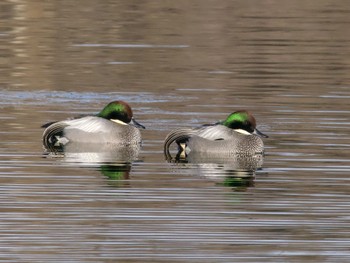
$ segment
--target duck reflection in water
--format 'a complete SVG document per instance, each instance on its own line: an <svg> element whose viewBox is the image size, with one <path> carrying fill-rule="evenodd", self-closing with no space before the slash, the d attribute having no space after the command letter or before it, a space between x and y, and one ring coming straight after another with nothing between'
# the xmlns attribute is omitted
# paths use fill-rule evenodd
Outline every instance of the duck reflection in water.
<svg viewBox="0 0 350 263"><path fill-rule="evenodd" d="M90 168L91 169L100 171L102 175L108 179L108 185L115 187L129 187L130 185L129 181L131 168L133 163L138 160L138 157L140 149L140 145L135 145L131 147L118 146L108 144L96 145L90 144L88 145L72 142L64 146L59 151L44 153L49 158L54 158L65 164L81 167L86 169Z"/></svg>
<svg viewBox="0 0 350 263"><path fill-rule="evenodd" d="M215 155L211 154L196 153L191 153L187 154L186 158L182 158L178 155L173 159L167 161L173 163L177 166L183 166L190 169L191 172L195 172L197 176L203 177L220 185L230 187L236 191L244 191L249 187L254 186L256 171L261 169L263 164L264 158L264 154L256 154L248 156L246 155L233 155L229 157L216 154Z"/></svg>
<svg viewBox="0 0 350 263"><path fill-rule="evenodd" d="M115 163L111 164L104 164L100 166L100 170L103 175L108 179L108 184L109 186L118 187L130 187L130 183L129 181L130 177L131 163Z"/></svg>

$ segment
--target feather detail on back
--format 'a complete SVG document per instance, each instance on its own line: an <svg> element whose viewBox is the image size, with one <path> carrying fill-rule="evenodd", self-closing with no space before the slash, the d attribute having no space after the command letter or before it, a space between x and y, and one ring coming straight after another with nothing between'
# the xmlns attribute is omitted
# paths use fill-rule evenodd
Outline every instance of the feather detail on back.
<svg viewBox="0 0 350 263"><path fill-rule="evenodd" d="M210 126L204 126L196 130L196 135L205 139L212 140L226 140L232 138L234 132L233 130L222 125L212 125Z"/></svg>
<svg viewBox="0 0 350 263"><path fill-rule="evenodd" d="M206 125L196 129L187 128L183 128L177 129L169 133L166 138L164 144L164 153L168 158L170 155L169 147L175 140L181 148L181 143L185 143L189 138L195 135L205 139L213 141L218 140L226 140L231 138L234 132L233 130L222 125L216 124L218 125Z"/></svg>
<svg viewBox="0 0 350 263"><path fill-rule="evenodd" d="M103 126L110 123L110 121L98 117L92 116L87 116L82 118L76 119L70 119L53 123L51 123L45 130L43 134L43 143L46 148L49 148L53 144L54 144L58 141L60 137L64 136L63 131L68 132L71 130L78 130L82 132L89 133L97 133L103 131Z"/></svg>
<svg viewBox="0 0 350 263"><path fill-rule="evenodd" d="M104 127L104 125L108 124L109 126L110 122L111 121L105 119L93 116L89 116L77 119L67 120L60 122L67 125L66 130L72 129L76 129L87 133L96 133L101 131Z"/></svg>

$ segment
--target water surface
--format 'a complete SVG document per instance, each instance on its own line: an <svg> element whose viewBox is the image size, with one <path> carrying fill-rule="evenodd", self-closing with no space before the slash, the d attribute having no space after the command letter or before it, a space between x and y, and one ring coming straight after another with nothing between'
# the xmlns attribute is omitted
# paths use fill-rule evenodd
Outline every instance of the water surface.
<svg viewBox="0 0 350 263"><path fill-rule="evenodd" d="M6 262L296 262L348 262L350 258L349 158L350 38L350 9L347 1L329 1L273 1L190 1L156 2L120 1L116 2L66 1L4 1L0 3L0 48L3 54L0 59L0 119L2 123L0 149L0 260ZM74 154L63 157L49 156L44 153L41 140L43 123L82 114L96 113L107 103L118 98L129 102L138 121L148 128L142 132L144 142L136 159L128 163L113 159L115 155ZM167 132L178 127L192 127L224 119L229 113L242 108L250 110L257 119L259 129L271 137L265 140L266 155L261 166L253 173L243 173L229 160L205 160L186 163L168 163L164 158L162 145Z"/></svg>

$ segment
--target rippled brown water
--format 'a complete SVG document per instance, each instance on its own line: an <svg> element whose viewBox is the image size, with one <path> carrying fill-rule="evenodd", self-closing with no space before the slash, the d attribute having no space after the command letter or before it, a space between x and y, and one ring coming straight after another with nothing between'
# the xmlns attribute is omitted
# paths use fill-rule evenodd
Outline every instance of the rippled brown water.
<svg viewBox="0 0 350 263"><path fill-rule="evenodd" d="M350 64L350 7L347 1L316 1L151 1L1 1L0 6L0 117L1 121L0 162L0 260L6 262L281 262L348 262L350 258L349 132ZM142 132L144 141L137 159L130 164L116 162L113 155L89 154L72 154L62 158L51 158L43 153L41 141L43 123L76 115L98 112L108 101L120 99L130 102L138 121L148 128ZM163 139L172 128L191 127L224 119L228 113L243 108L254 113L260 130L271 137L265 140L266 154L263 165L253 176L237 172L233 163L226 160L209 160L190 163L169 163L165 161L162 150Z"/></svg>

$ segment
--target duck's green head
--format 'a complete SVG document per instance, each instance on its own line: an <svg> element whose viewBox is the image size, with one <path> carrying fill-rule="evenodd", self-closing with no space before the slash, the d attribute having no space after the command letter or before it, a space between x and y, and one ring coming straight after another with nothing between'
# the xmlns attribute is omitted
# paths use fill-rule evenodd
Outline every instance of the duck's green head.
<svg viewBox="0 0 350 263"><path fill-rule="evenodd" d="M115 101L111 102L102 109L97 115L99 117L114 121L120 121L124 123L129 124L131 121L134 126L141 128L145 128L145 127L134 120L133 115L132 109L131 108L126 102L122 101Z"/></svg>
<svg viewBox="0 0 350 263"><path fill-rule="evenodd" d="M233 113L228 116L225 121L224 120L221 124L229 128L239 131L244 132L242 133L246 132L250 134L256 134L266 138L269 137L258 130L256 128L256 121L254 117L249 112L244 110L240 110Z"/></svg>

